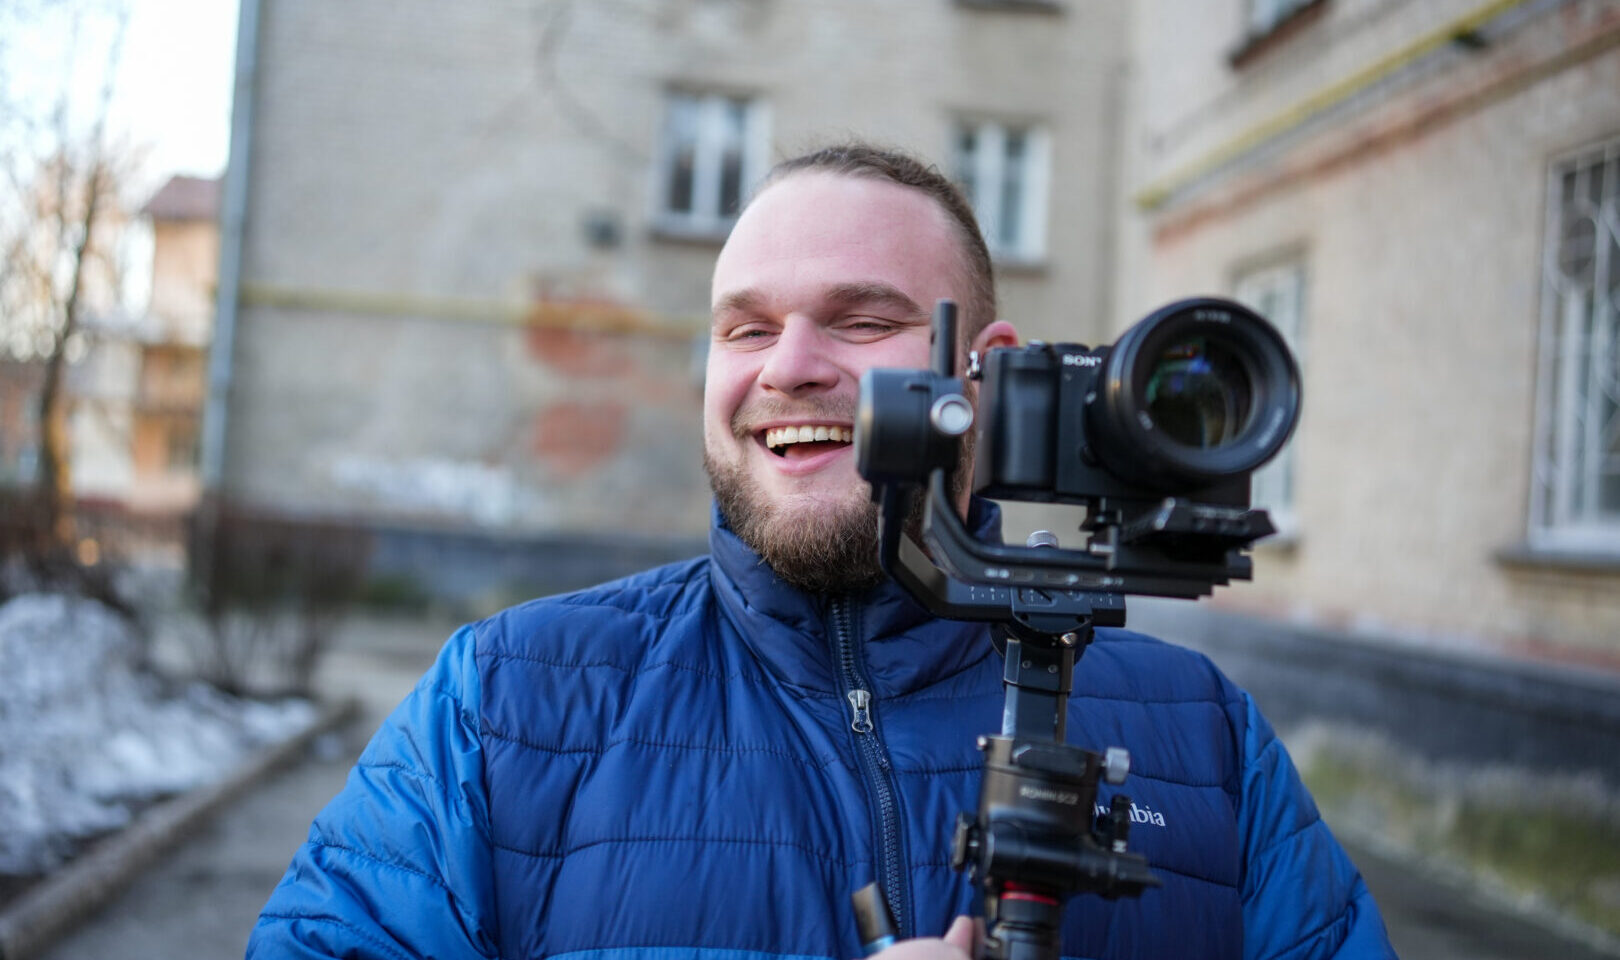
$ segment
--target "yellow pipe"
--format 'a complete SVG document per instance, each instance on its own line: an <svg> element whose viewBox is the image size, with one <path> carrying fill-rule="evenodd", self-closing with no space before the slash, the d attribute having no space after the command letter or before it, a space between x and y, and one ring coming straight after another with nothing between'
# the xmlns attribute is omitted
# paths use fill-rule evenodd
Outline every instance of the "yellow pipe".
<svg viewBox="0 0 1620 960"><path fill-rule="evenodd" d="M631 333L678 339L690 338L701 330L703 325L694 319L663 316L632 306L603 301L539 300L532 302L487 298L451 297L326 288L311 288L243 283L240 302L245 306L390 317L420 317L429 319L575 329L609 333Z"/></svg>
<svg viewBox="0 0 1620 960"><path fill-rule="evenodd" d="M1163 205L1172 194L1224 164L1289 131L1297 128L1427 54L1478 28L1506 11L1523 4L1527 0L1494 0L1488 3L1290 106L1277 115L1252 127L1218 147L1202 158L1142 189L1132 198L1141 210L1151 211Z"/></svg>

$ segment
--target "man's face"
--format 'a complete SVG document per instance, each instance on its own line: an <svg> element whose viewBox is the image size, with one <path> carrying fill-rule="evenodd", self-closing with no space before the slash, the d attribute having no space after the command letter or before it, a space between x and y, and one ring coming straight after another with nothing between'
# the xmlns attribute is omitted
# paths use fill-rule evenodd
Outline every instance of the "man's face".
<svg viewBox="0 0 1620 960"><path fill-rule="evenodd" d="M796 174L770 187L744 211L716 263L712 287L712 340L707 367L704 412L705 462L722 509L733 529L788 582L818 592L861 588L876 580L875 517L866 484L855 473L852 434L860 375L872 367L922 368L929 365L930 309L938 298L964 299L960 247L950 218L929 196L885 181L812 172Z"/></svg>

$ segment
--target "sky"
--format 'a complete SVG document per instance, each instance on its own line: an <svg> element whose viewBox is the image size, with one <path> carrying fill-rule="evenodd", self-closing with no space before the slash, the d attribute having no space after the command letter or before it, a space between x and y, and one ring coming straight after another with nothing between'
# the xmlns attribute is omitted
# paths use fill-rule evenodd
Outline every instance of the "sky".
<svg viewBox="0 0 1620 960"><path fill-rule="evenodd" d="M228 159L234 71L238 0L0 0L0 175L0 186L27 182L33 164L59 142L54 119L65 98L71 142L86 142L113 65L105 138L116 156L139 157L120 191L130 210L139 210L173 174L221 177ZM150 294L151 238L149 225L138 221L121 233L117 255L123 263L119 296L131 316L143 315ZM119 10L128 12L120 45L115 46ZM0 217L14 212L10 203L0 206Z"/></svg>
<svg viewBox="0 0 1620 960"><path fill-rule="evenodd" d="M136 185L153 191L176 172L213 177L223 173L228 153L238 0L121 0L129 15L115 74L108 123L114 140L122 135L147 152ZM71 101L82 123L93 114L106 71L114 18L107 12L121 5L119 0L38 0L22 6L32 11L5 49L10 96L19 99L27 111L46 117L71 76Z"/></svg>
<svg viewBox="0 0 1620 960"><path fill-rule="evenodd" d="M127 124L137 140L151 143L150 168L161 177L180 172L216 177L224 172L228 151L238 4L233 0L133 0L113 114L118 121Z"/></svg>

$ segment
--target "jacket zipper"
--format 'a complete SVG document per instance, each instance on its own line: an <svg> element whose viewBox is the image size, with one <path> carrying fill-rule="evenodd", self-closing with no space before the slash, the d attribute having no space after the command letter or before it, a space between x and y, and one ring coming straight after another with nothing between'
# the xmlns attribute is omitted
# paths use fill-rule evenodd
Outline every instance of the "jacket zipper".
<svg viewBox="0 0 1620 960"><path fill-rule="evenodd" d="M880 884L900 938L912 937L898 803L887 751L873 724L873 699L861 670L857 638L852 627L852 603L840 597L832 602L830 609L834 640L845 696L851 711L851 728L854 733L862 769L869 787L868 795L873 801L879 829L876 857Z"/></svg>

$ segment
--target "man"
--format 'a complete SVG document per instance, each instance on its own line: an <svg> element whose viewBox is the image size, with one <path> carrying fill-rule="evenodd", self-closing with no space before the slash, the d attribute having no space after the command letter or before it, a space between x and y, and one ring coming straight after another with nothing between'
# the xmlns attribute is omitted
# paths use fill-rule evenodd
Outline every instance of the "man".
<svg viewBox="0 0 1620 960"><path fill-rule="evenodd" d="M575 594L535 601L462 629L369 746L341 795L319 817L255 930L250 956L509 957L572 955L600 960L860 956L849 893L875 879L882 885L902 936L890 960L963 960L974 894L948 861L954 815L974 808L981 761L973 740L1000 727L1001 667L985 626L932 619L877 569L874 515L850 448L858 379L867 368L927 366L930 305L946 296L964 306L963 353L1016 343L1013 327L995 319L990 261L968 206L934 170L895 154L849 145L781 164L739 220L714 269L712 338L704 402L704 455L717 500L710 555ZM1076 671L1068 739L1086 746L1123 745L1134 755L1128 790L1146 817L1131 835L1165 884L1134 901L1076 897L1066 913L1065 957L1391 957L1372 898L1315 811L1286 754L1248 698L1200 656L1123 631L1102 630ZM985 536L998 526L993 505L962 499L968 523Z"/></svg>

